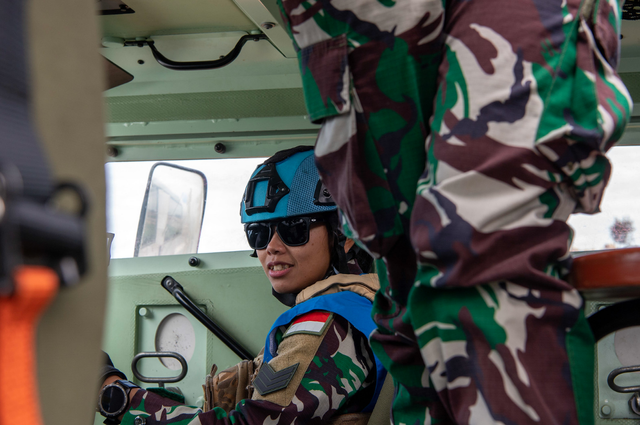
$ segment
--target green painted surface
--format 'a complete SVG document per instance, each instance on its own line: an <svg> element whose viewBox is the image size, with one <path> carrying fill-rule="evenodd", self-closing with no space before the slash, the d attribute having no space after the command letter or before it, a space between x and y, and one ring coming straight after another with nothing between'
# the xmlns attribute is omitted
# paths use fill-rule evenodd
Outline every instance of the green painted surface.
<svg viewBox="0 0 640 425"><path fill-rule="evenodd" d="M614 333L604 338L594 347L595 351L596 370L593 372L595 388L595 398L593 402L593 406L595 419L595 425L637 425L640 418L636 419L632 418L632 414L628 404L631 394L622 394L611 391L606 381L606 377L615 367L621 367L613 346L613 341ZM608 305L611 302L591 301L586 302L585 312L587 316ZM609 417L605 417L601 412L601 408L607 405L611 408L612 413Z"/></svg>
<svg viewBox="0 0 640 425"><path fill-rule="evenodd" d="M218 119L235 119L261 117L292 116L306 114L302 90L297 88L286 89L254 90L227 92L188 93L157 95L112 97L106 98L106 103L109 122L140 122Z"/></svg>
<svg viewBox="0 0 640 425"><path fill-rule="evenodd" d="M109 292L103 349L108 352L116 366L126 373L129 378L133 378L130 364L133 357L141 347L146 351L153 346L155 335L154 326L168 313L183 312L185 316L190 316L160 284L161 279L169 273L177 280L196 304L205 308L210 318L248 350L256 355L263 346L266 335L272 323L286 308L271 295L271 287L257 260L249 257L249 252L197 254L201 261L200 266L195 268L188 266L188 255L123 259L112 260L110 268ZM196 334L196 352L190 362L188 375L183 382L169 385L181 387L187 398L188 403L194 404L202 394L201 385L212 364L216 362L220 371L237 363L240 359L210 332L202 332L204 327L198 322L191 320ZM151 317L143 317L138 313L141 306L151 312ZM176 376L176 371L167 370L165 376Z"/></svg>
<svg viewBox="0 0 640 425"><path fill-rule="evenodd" d="M103 35L108 36L131 37L146 36L158 34L168 34L213 31L246 30L256 29L255 25L240 10L233 1L229 0L204 1L192 0L177 1L173 0L124 0L126 4L136 12L134 14L101 16L101 20Z"/></svg>
<svg viewBox="0 0 640 425"><path fill-rule="evenodd" d="M627 72L623 73L620 73L620 76L627 88L633 100L636 102L640 101L640 72ZM640 112L639 110L635 112Z"/></svg>
<svg viewBox="0 0 640 425"><path fill-rule="evenodd" d="M148 46L138 47L134 45L124 46L124 39L117 39L108 43L99 51L104 57L134 77L132 81L111 88L105 91L105 97L157 95L189 93L238 92L256 90L301 88L302 85L296 58L286 58L270 40L248 41L234 61L223 67L205 70L175 70L164 67L157 62ZM192 62L216 60L232 51L240 39L248 33L245 31L231 31L218 33L205 33L170 35L155 35L151 37L158 51L168 59L179 62Z"/></svg>

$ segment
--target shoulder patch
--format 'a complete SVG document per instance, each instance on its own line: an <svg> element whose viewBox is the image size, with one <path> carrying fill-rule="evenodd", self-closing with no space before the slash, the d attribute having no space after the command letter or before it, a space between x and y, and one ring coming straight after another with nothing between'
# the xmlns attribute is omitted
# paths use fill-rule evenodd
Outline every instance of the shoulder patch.
<svg viewBox="0 0 640 425"><path fill-rule="evenodd" d="M293 365L276 372L268 363L264 363L261 367L259 372L253 383L253 385L260 395L263 396L280 390L286 388L293 377L298 367L299 363Z"/></svg>
<svg viewBox="0 0 640 425"><path fill-rule="evenodd" d="M317 335L321 335L333 317L333 313L322 311L312 311L296 318L291 324L283 336L283 339L289 336L302 333L304 334Z"/></svg>

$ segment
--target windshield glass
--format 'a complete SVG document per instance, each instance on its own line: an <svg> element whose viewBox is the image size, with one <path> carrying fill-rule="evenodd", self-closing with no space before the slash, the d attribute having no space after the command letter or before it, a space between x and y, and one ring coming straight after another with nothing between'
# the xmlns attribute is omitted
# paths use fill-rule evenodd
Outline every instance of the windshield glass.
<svg viewBox="0 0 640 425"><path fill-rule="evenodd" d="M640 162L640 146L620 146L610 150L608 155L613 165L613 172L602 202L600 213L595 215L573 214L568 221L575 232L572 251L579 252L638 246L640 239L636 234L640 223L640 186L637 166ZM247 181L254 170L265 158L166 161L173 164L198 170L204 174L207 180L206 206L197 253L249 250L239 215L240 202ZM133 257L138 224L149 173L156 161L142 162L115 162L106 164L107 192L107 231L115 234L111 248L111 258L124 258Z"/></svg>
<svg viewBox="0 0 640 425"><path fill-rule="evenodd" d="M256 166L263 162L266 158L244 158L242 159L221 159L178 161L164 161L172 164L197 170L205 175L207 183L207 190L205 211L197 253L249 250L239 214L240 204L245 186ZM111 258L124 258L133 257L138 225L149 173L156 161L143 162L115 162L106 164L107 198L107 232L115 234L111 247Z"/></svg>

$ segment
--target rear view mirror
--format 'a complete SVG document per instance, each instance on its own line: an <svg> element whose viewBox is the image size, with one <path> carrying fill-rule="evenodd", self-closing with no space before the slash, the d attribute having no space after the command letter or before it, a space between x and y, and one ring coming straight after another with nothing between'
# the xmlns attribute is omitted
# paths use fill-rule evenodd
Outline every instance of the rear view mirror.
<svg viewBox="0 0 640 425"><path fill-rule="evenodd" d="M134 257L170 255L196 253L198 246L206 201L207 182L204 174L199 171L166 163L161 162L154 165L150 172L140 216L134 250Z"/></svg>

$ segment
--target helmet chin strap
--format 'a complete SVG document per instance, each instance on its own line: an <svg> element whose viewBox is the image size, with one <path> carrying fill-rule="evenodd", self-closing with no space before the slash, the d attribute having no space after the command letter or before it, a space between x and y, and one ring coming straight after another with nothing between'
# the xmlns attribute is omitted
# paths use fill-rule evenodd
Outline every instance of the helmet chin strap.
<svg viewBox="0 0 640 425"><path fill-rule="evenodd" d="M295 301L297 296L297 293L289 293L281 294L277 292L272 288L272 293L275 298L283 304L289 307L293 307L295 305Z"/></svg>
<svg viewBox="0 0 640 425"><path fill-rule="evenodd" d="M333 245L332 262L331 267L335 272L331 274L345 273L349 273L348 260L347 255L345 251L345 245L347 238L341 232L337 230L333 230Z"/></svg>

